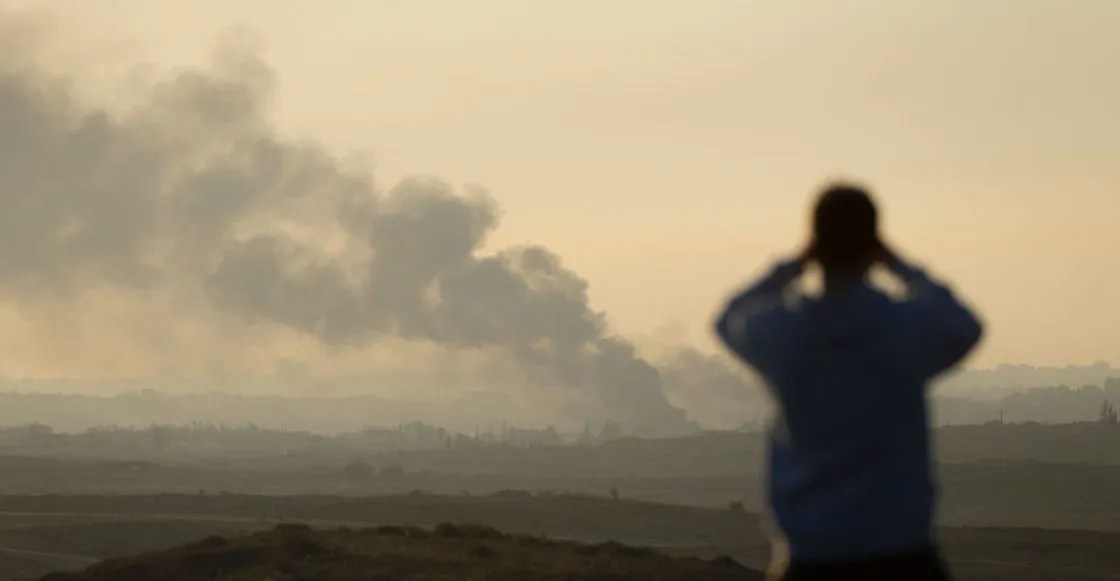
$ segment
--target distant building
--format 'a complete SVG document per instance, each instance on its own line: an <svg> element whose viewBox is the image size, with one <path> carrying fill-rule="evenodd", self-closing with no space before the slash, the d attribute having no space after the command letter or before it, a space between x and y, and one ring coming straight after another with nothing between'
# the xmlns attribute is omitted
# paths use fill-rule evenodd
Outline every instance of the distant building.
<svg viewBox="0 0 1120 581"><path fill-rule="evenodd" d="M1105 382L1104 389L1105 397L1113 402L1120 402L1120 377L1113 377L1107 379Z"/></svg>

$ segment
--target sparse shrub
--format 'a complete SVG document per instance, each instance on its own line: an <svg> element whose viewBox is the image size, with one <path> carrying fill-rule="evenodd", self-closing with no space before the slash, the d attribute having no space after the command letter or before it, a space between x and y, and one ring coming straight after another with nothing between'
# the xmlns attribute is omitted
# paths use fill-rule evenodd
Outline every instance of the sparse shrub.
<svg viewBox="0 0 1120 581"><path fill-rule="evenodd" d="M487 539L502 540L507 538L507 535L494 528L489 526L471 523L466 523L458 526L459 529L463 536L478 539Z"/></svg>
<svg viewBox="0 0 1120 581"><path fill-rule="evenodd" d="M540 546L549 544L548 540L542 537L528 535L516 537L517 544L525 546Z"/></svg>
<svg viewBox="0 0 1120 581"><path fill-rule="evenodd" d="M477 579L662 579L676 581L699 579L719 580L752 579L747 570L730 558L720 557L710 562L695 557L674 559L648 549L610 542L589 546L570 541L557 541L538 536L507 535L484 525L442 523L433 531L404 526L381 526L375 530L381 535L402 535L416 538L371 538L369 530L323 532L301 524L288 524L243 538L225 539L213 537L174 551L158 551L134 558L105 561L81 573L50 576L55 581L106 579L244 579L270 578L297 581L368 578L412 580L464 578ZM518 546L516 563L502 558L512 546ZM219 542L229 545L217 550L198 550Z"/></svg>

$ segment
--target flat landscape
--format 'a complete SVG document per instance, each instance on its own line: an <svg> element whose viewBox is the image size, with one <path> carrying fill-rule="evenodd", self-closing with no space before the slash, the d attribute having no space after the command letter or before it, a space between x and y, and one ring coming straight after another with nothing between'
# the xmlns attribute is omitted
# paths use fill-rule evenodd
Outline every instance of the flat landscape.
<svg viewBox="0 0 1120 581"><path fill-rule="evenodd" d="M37 495L0 497L0 579L32 579L52 571L77 571L104 559L164 549L212 536L234 537L273 528L279 524L304 523L321 530L356 529L390 525L432 528L441 523L474 523L494 527L503 532L593 543L612 541L654 549L668 555L714 559L725 555L754 570L764 569L770 552L764 522L757 514L727 507L684 506L606 497L507 490L485 495L436 495L421 492L399 495L367 497L344 497L324 495L280 496L229 494L90 495L86 496ZM1091 580L1120 578L1120 531L994 526L949 527L940 531L957 579L1052 579Z"/></svg>
<svg viewBox="0 0 1120 581"><path fill-rule="evenodd" d="M50 572L81 571L107 558L155 559L153 567L166 567L168 555L192 555L201 539L221 537L224 551L245 545L268 553L276 537L247 537L290 525L312 526L319 541L344 552L355 543L346 530L380 547L376 527L418 527L428 531L444 523L483 525L506 534L595 545L609 542L652 549L662 555L735 562L753 571L764 570L770 557L769 526L762 509L762 439L757 433L715 432L670 439L623 438L585 444L552 445L462 442L457 446L397 443L385 448L367 439L325 438L304 433L205 429L155 437L153 430L111 432L108 442L81 435L10 432L0 465L0 579L36 579ZM957 579L1095 580L1120 578L1120 464L1113 460L1118 430L1091 426L1036 426L950 428L938 432L942 492L940 536ZM594 571L594 562L574 563L564 571ZM369 556L359 551L345 557L351 563L366 563ZM175 445L176 438L190 443L204 437L217 444ZM428 550L433 547L409 546L401 558ZM438 535L423 537L437 546L445 542Z"/></svg>

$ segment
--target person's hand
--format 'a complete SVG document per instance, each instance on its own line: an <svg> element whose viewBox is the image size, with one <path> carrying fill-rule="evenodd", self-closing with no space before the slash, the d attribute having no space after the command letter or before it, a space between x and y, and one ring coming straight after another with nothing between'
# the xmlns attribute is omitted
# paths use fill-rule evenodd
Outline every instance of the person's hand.
<svg viewBox="0 0 1120 581"><path fill-rule="evenodd" d="M815 242L810 242L796 257L797 263L804 267L808 266L816 257L816 251Z"/></svg>
<svg viewBox="0 0 1120 581"><path fill-rule="evenodd" d="M882 263L887 268L894 271L902 262L898 255L890 246L883 242L880 241L877 261Z"/></svg>

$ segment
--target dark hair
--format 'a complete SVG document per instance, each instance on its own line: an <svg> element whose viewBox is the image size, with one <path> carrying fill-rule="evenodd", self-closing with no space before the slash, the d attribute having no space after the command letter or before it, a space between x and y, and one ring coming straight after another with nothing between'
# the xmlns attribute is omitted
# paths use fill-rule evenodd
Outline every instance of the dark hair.
<svg viewBox="0 0 1120 581"><path fill-rule="evenodd" d="M880 247L877 212L869 193L859 186L841 183L828 186L822 192L817 202L813 215L814 258L826 269L843 268L865 268L870 265Z"/></svg>

